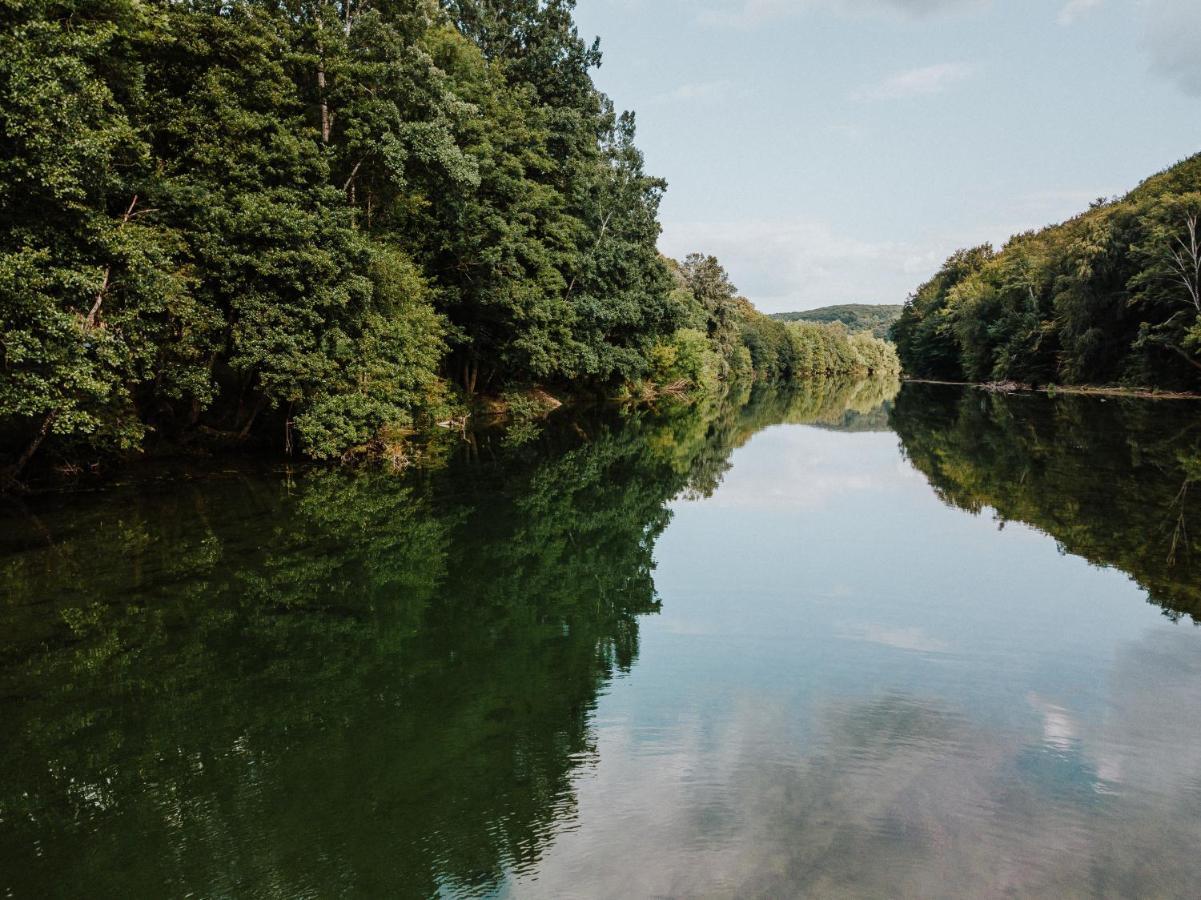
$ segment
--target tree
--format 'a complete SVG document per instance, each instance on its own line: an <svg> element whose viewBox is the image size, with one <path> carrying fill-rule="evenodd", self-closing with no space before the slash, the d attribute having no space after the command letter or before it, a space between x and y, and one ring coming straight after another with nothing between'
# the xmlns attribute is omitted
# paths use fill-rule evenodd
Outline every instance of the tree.
<svg viewBox="0 0 1201 900"><path fill-rule="evenodd" d="M1135 303L1157 320L1144 323L1139 335L1139 346L1162 346L1197 369L1201 368L1201 191L1166 196L1153 203L1145 215L1144 238L1133 250L1143 266L1130 281Z"/></svg>
<svg viewBox="0 0 1201 900"><path fill-rule="evenodd" d="M727 360L731 359L739 340L737 313L737 290L716 257L699 253L690 253L679 267L682 277L704 317L704 327L721 356Z"/></svg>
<svg viewBox="0 0 1201 900"><path fill-rule="evenodd" d="M1190 390L1201 389L1201 231L1201 153L1149 179L1125 197L1093 204L1087 211L1063 224L1015 237L998 253L962 252L949 259L941 271L914 294L892 331L907 372L926 378L1017 381L1028 383L1115 384Z"/></svg>
<svg viewBox="0 0 1201 900"><path fill-rule="evenodd" d="M76 445L115 449L137 446L146 432L137 387L157 375L165 392L188 382L197 351L191 333L198 320L185 295L191 278L181 264L179 234L162 221L147 194L154 175L149 148L130 111L144 102L145 80L137 59L138 51L163 18L138 2L81 2L59 4L31 2L6 5L0 37L0 129L6 136L0 155L0 348L3 358L0 386L0 432L18 448L8 477L14 477L48 438L65 447Z"/></svg>
<svg viewBox="0 0 1201 900"><path fill-rule="evenodd" d="M921 286L909 299L891 333L901 360L907 372L923 377L950 380L963 380L964 366L959 354L959 344L955 335L954 298L953 291L982 268L995 254L990 244L974 248L961 250L952 255L933 278Z"/></svg>

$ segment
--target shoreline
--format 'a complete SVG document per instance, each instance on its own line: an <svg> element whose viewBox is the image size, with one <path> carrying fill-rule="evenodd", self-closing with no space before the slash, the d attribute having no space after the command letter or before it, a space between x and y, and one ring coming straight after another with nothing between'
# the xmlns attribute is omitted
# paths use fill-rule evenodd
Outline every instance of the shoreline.
<svg viewBox="0 0 1201 900"><path fill-rule="evenodd" d="M906 383L969 387L993 393L1011 394L1038 393L1049 395L1066 394L1080 396L1110 397L1153 400L1196 401L1201 400L1201 393L1168 391L1145 388L1128 388L1109 386L1075 385L1056 385L1041 387L1013 382L968 382L902 377L902 382Z"/></svg>

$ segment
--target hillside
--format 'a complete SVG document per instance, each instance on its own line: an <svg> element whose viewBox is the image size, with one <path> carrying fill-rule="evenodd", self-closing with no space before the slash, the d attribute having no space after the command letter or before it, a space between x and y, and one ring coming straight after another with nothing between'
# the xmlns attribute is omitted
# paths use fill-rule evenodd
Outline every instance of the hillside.
<svg viewBox="0 0 1201 900"><path fill-rule="evenodd" d="M869 331L876 337L885 338L894 322L899 318L903 307L900 305L844 304L803 311L773 314L773 318L786 322L801 321L825 324L841 322L851 331Z"/></svg>
<svg viewBox="0 0 1201 900"><path fill-rule="evenodd" d="M958 251L911 297L892 333L906 371L911 376L950 380L1009 381L1032 384L1120 385L1191 391L1201 391L1201 153L1149 178L1124 197L1097 201L1087 211L1064 223L1013 237L999 253L987 245Z"/></svg>

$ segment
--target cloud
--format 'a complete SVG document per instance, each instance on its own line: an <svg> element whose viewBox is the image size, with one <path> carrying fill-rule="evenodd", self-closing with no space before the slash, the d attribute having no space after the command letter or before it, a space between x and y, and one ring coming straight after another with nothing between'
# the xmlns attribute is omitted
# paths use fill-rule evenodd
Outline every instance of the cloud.
<svg viewBox="0 0 1201 900"><path fill-rule="evenodd" d="M901 303L916 287L936 272L949 255L957 249L990 242L1000 247L1013 235L1073 216L1098 196L1117 192L1117 185L1095 185L1091 188L1033 191L998 201L987 219L979 219L969 227L917 230L898 239L869 240L817 218L791 217L695 221L665 220L659 248L667 255L682 259L689 251L716 255L727 269L741 293L766 312L788 312L841 303Z"/></svg>
<svg viewBox="0 0 1201 900"><path fill-rule="evenodd" d="M728 98L733 92L733 82L726 80L686 83L668 91L663 92L650 98L649 102L656 104L722 100Z"/></svg>
<svg viewBox="0 0 1201 900"><path fill-rule="evenodd" d="M891 434L859 434L852 443L829 431L787 426L758 433L754 439L756 446L773 451L763 456L763 464L748 468L735 467L724 480L719 491L705 502L713 509L812 511L826 508L846 501L851 495L870 494L881 495L896 489L897 479L892 463L895 458L895 437ZM848 403L863 408L883 399L869 393L848 397Z"/></svg>
<svg viewBox="0 0 1201 900"><path fill-rule="evenodd" d="M725 0L719 4L702 10L699 16L700 23L722 27L752 28L767 22L815 10L824 10L838 14L855 16L888 15L916 19L944 12L983 7L988 4L988 0Z"/></svg>
<svg viewBox="0 0 1201 900"><path fill-rule="evenodd" d="M983 695L968 689L969 703L936 693L885 689L869 693L839 692L837 680L799 677L783 690L731 695L726 707L682 705L668 717L651 719L625 713L596 729L596 767L576 781L576 813L534 868L516 877L514 894L559 898L588 885L604 885L606 896L1062 896L1066 886L1145 884L1150 858L1158 894L1193 897L1201 870L1195 850L1201 837L1201 743L1195 739L1201 708L1201 647L1193 633L1158 630L1117 649L1117 659L1097 672L1098 703L1065 687L1061 697L1028 693L1026 716L1009 680L1000 681L1016 715L1004 718L978 706ZM931 668L923 685L946 684L957 676Z"/></svg>
<svg viewBox="0 0 1201 900"><path fill-rule="evenodd" d="M969 78L973 73L973 67L963 63L944 63L907 70L888 76L878 83L855 92L851 97L858 101L875 101L907 98L942 93L951 85Z"/></svg>
<svg viewBox="0 0 1201 900"><path fill-rule="evenodd" d="M1059 13L1057 21L1062 26L1069 26L1074 24L1082 17L1102 4L1103 0L1068 0Z"/></svg>
<svg viewBox="0 0 1201 900"><path fill-rule="evenodd" d="M1151 59L1152 70L1174 82L1187 94L1201 97L1201 38L1201 13L1197 10L1196 0L1150 0L1144 6L1146 21L1142 42Z"/></svg>
<svg viewBox="0 0 1201 900"><path fill-rule="evenodd" d="M823 222L803 219L754 219L750 220L666 223L661 245L663 252L678 258L695 251L715 254L729 270L741 291L765 311L788 311L844 302L899 302L956 247L952 246L923 247L895 241L873 242L839 233Z"/></svg>

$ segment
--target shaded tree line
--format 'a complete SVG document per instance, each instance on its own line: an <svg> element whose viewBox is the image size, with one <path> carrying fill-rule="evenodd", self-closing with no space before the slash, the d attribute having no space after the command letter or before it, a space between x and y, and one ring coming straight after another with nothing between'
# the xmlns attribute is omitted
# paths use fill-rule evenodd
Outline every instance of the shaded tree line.
<svg viewBox="0 0 1201 900"><path fill-rule="evenodd" d="M998 253L989 245L958 251L910 298L892 332L905 369L911 375L942 380L1009 381L1038 385L1055 384L1126 385L1172 390L1201 390L1201 155L1197 155L1149 179L1123 198L1096 201L1087 212L1061 225L1016 236Z"/></svg>
<svg viewBox="0 0 1201 900"><path fill-rule="evenodd" d="M0 10L0 443L12 474L42 450L70 462L166 444L260 442L320 458L338 457L449 416L473 394L533 382L575 392L605 392L655 375L656 347L671 345L680 328L698 326L727 357L725 308L698 322L696 305L711 299L684 293L656 249L663 181L645 173L632 114L619 112L591 80L601 52L576 32L572 0L11 0Z"/></svg>

